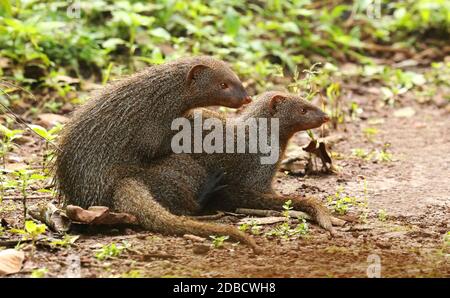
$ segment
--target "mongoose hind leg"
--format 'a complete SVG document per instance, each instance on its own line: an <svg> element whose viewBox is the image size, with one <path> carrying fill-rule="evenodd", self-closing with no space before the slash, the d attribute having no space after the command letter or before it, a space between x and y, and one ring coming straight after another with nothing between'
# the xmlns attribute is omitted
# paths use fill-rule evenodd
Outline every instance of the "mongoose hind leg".
<svg viewBox="0 0 450 298"><path fill-rule="evenodd" d="M113 200L114 204L113 208L117 211L129 213L136 216L139 222L145 229L156 232L168 235L175 235L194 234L199 236L208 237L211 235L228 235L232 239L243 243L251 247L254 252L260 252L259 246L255 243L254 239L235 228L230 226L199 222L183 216L178 216L171 213L159 204L153 197L144 183L132 178L125 178L120 181L116 187Z"/></svg>
<svg viewBox="0 0 450 298"><path fill-rule="evenodd" d="M219 191L227 187L223 180L225 173L223 170L218 170L208 175L206 180L203 184L201 188L197 197L197 201L200 207L200 210L204 210L207 205Z"/></svg>

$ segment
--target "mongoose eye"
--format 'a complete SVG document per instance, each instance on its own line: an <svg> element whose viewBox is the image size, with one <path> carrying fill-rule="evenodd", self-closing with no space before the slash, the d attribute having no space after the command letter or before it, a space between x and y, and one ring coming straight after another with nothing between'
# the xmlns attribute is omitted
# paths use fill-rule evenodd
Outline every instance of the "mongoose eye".
<svg viewBox="0 0 450 298"><path fill-rule="evenodd" d="M221 83L220 86L221 89L225 89L229 87L228 86L226 83Z"/></svg>
<svg viewBox="0 0 450 298"><path fill-rule="evenodd" d="M301 110L301 114L306 114L307 113L307 109L302 108L304 109Z"/></svg>

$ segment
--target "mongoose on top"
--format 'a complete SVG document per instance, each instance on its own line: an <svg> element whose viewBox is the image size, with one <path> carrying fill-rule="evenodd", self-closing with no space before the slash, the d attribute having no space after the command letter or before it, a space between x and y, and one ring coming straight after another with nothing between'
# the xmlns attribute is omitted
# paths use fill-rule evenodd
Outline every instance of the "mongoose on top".
<svg viewBox="0 0 450 298"><path fill-rule="evenodd" d="M57 155L55 164L58 190L65 196L68 203L78 205L85 208L94 205L110 206L112 197L116 187L123 176L122 167L144 166L155 159L170 153L171 123L173 119L182 115L192 108L215 105L219 105L236 108L250 100L237 75L222 61L206 56L185 58L164 64L150 67L129 77L111 84L101 89L86 103L77 110L63 131L59 146L61 150Z"/></svg>

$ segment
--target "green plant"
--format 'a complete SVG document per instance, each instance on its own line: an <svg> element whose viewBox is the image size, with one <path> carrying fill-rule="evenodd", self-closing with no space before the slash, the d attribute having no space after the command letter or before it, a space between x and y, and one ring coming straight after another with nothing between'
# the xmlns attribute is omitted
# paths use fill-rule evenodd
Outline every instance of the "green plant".
<svg viewBox="0 0 450 298"><path fill-rule="evenodd" d="M351 207L367 207L367 196L366 192L367 192L366 184L365 183L364 190L365 195L363 199L353 196L349 196L344 194L342 186L341 188L340 186L334 195L327 198L329 205L331 205L337 214L344 215L348 212Z"/></svg>
<svg viewBox="0 0 450 298"><path fill-rule="evenodd" d="M210 237L212 240L212 246L215 248L219 248L223 247L225 241L229 239L229 236L210 236Z"/></svg>
<svg viewBox="0 0 450 298"><path fill-rule="evenodd" d="M144 276L140 270L131 270L127 272L122 274L120 277L123 278L143 278Z"/></svg>
<svg viewBox="0 0 450 298"><path fill-rule="evenodd" d="M50 243L51 246L58 247L67 248L71 246L79 237L80 236L71 236L67 234L61 239L52 240Z"/></svg>
<svg viewBox="0 0 450 298"><path fill-rule="evenodd" d="M30 183L34 181L46 179L46 177L42 175L38 174L33 171L24 169L20 169L13 172L12 173L15 177L16 175L17 180L12 180L8 182L8 185L18 187L21 193L22 197L23 209L24 223L25 223L27 211L27 198L28 194L27 190Z"/></svg>
<svg viewBox="0 0 450 298"><path fill-rule="evenodd" d="M25 221L24 228L25 229L10 229L9 232L23 235L23 240L31 240L32 242L32 247L33 249L32 254L34 254L35 246L38 239L40 235L44 234L46 231L46 225L44 224L37 224L33 221Z"/></svg>
<svg viewBox="0 0 450 298"><path fill-rule="evenodd" d="M372 142L374 141L374 137L379 133L379 130L377 128L367 127L362 130L365 136L368 140Z"/></svg>
<svg viewBox="0 0 450 298"><path fill-rule="evenodd" d="M44 268L37 268L39 269L34 269L31 274L31 277L34 278L44 278L48 272L48 269Z"/></svg>
<svg viewBox="0 0 450 298"><path fill-rule="evenodd" d="M251 223L245 223L241 224L238 228L240 231L245 232L249 231L250 233L254 235L259 235L261 232L261 228L263 228L259 225L258 225L256 221L252 221Z"/></svg>
<svg viewBox="0 0 450 298"><path fill-rule="evenodd" d="M31 129L45 140L45 146L43 154L42 166L44 171L46 170L46 166L49 160L52 158L53 154L49 149L49 144L53 144L52 142L56 139L58 134L61 130L63 126L60 124L58 124L52 128L48 130L38 125L29 125Z"/></svg>
<svg viewBox="0 0 450 298"><path fill-rule="evenodd" d="M353 149L352 150L352 155L362 159L370 159L371 153L367 152L365 149L361 148L355 148Z"/></svg>
<svg viewBox="0 0 450 298"><path fill-rule="evenodd" d="M392 161L392 154L386 151L386 149L384 149L377 152L377 158L376 156L377 161L384 162L388 162Z"/></svg>
<svg viewBox="0 0 450 298"><path fill-rule="evenodd" d="M444 242L444 246L449 247L450 247L450 231L449 231L444 235L443 240Z"/></svg>
<svg viewBox="0 0 450 298"><path fill-rule="evenodd" d="M282 213L285 219L284 222L278 225L264 235L271 237L272 236L281 237L287 239L293 237L297 237L302 236L308 234L309 230L308 224L304 218L296 218L299 222L295 228L292 228L290 224L291 217L289 212L293 209L292 204L292 200L288 200L282 205L283 211Z"/></svg>
<svg viewBox="0 0 450 298"><path fill-rule="evenodd" d="M344 114L342 110L342 106L343 104L341 98L341 87L339 83L335 82L332 82L326 89L326 95L328 103L330 107L330 110L331 122L334 128L336 129L338 125L339 124L344 122Z"/></svg>
<svg viewBox="0 0 450 298"><path fill-rule="evenodd" d="M0 134L2 137L2 142L1 140L2 148L0 154L2 158L3 162L3 167L6 168L6 160L7 154L12 148L14 144L13 143L14 140L21 137L23 132L23 130L13 130L9 129L3 125L0 124Z"/></svg>
<svg viewBox="0 0 450 298"><path fill-rule="evenodd" d="M383 209L379 209L378 212L378 218L379 220L384 222L385 221L386 221L388 217L387 212Z"/></svg>
<svg viewBox="0 0 450 298"><path fill-rule="evenodd" d="M95 257L99 260L102 261L120 256L130 245L126 242L122 242L122 244L118 244L112 243L103 246L99 251L95 253Z"/></svg>

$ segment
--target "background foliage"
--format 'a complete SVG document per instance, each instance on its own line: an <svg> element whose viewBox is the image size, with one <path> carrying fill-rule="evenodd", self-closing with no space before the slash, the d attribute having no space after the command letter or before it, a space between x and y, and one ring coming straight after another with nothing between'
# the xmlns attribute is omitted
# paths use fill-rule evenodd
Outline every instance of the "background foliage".
<svg viewBox="0 0 450 298"><path fill-rule="evenodd" d="M320 61L323 67L322 74L333 74L340 78L350 75L364 76L385 82L388 89L384 92L387 97L395 97L400 90L424 83L422 76L395 69L392 64L401 60L415 59L413 66L426 65L443 58L446 53L435 51L431 60L417 55L430 48L442 49L449 46L450 20L450 2L445 0L423 0L389 1L373 0L339 1L280 0L258 1L219 0L201 1L158 0L154 1L65 1L1 0L0 5L0 76L5 80L12 81L38 94L47 94L38 108L33 104L34 113L43 109L58 112L65 102L78 103L83 94L70 91L87 89L85 82L104 83L112 77L135 71L147 65L189 54L208 54L217 56L231 62L238 73L255 92L268 88L277 79L267 80L268 76L275 77L281 73L280 65L285 75L294 76L296 69L308 68ZM358 64L358 69L339 73L339 67L344 61ZM319 88L330 87L329 79L318 80ZM12 101L16 100L19 108L24 95L12 95ZM3 98L3 103L15 107L10 99ZM433 65L438 69L444 65Z"/></svg>

